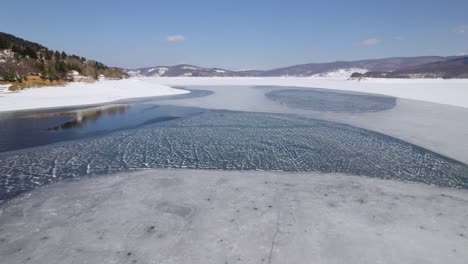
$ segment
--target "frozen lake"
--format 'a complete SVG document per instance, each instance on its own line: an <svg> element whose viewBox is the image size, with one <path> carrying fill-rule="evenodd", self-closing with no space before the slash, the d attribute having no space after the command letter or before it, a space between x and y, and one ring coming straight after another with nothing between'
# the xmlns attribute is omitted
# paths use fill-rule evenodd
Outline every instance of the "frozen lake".
<svg viewBox="0 0 468 264"><path fill-rule="evenodd" d="M246 101L269 110L257 112L247 111L199 108L166 104L167 100L181 103L193 100L209 100L216 97L204 88L190 95L183 95L172 98L124 102L83 109L56 109L52 111L16 113L2 120L2 145L4 152L0 154L0 199L3 200L46 184L87 175L99 175L144 168L176 168L305 172L338 173L427 183L447 187L468 188L468 165L407 142L376 132L332 121L321 120L307 116L308 112L363 114L390 110L398 104L394 97L332 91L275 87L220 87L226 90L237 91L239 98L227 97L223 100L234 100L240 106ZM256 98L244 90L259 94Z"/></svg>
<svg viewBox="0 0 468 264"><path fill-rule="evenodd" d="M129 100L84 107L0 113L0 240L0 262L11 263L47 263L54 259L80 262L84 259L100 262L158 262L181 263L197 257L208 263L243 261L247 263L278 262L301 263L301 259L319 260L321 255L332 263L353 259L353 253L364 245L373 250L364 263L391 263L405 261L436 263L441 259L450 259L452 263L461 263L466 256L461 249L467 245L466 214L461 208L468 206L467 121L468 109L379 95L307 88L270 86L187 86L193 93L176 96ZM412 234L413 243L405 244L408 234ZM387 251L397 241L403 246ZM413 245L424 244L431 252ZM359 246L353 247L351 241L359 241ZM306 247L315 249L310 256ZM66 256L61 253L66 247L69 251ZM190 242L200 239L197 247ZM304 247L290 247L290 242ZM65 244L61 250L51 250ZM156 252L147 252L153 246ZM336 250L341 253L331 257Z"/></svg>
<svg viewBox="0 0 468 264"><path fill-rule="evenodd" d="M468 196L467 191L364 177L331 174L237 171L223 171L156 169L99 177L84 177L78 182L51 184L19 199L12 200L7 207L2 208L0 220L0 263L210 263L358 263L365 264L422 263L437 264L442 263L465 264L467 257L468 237L467 216Z"/></svg>

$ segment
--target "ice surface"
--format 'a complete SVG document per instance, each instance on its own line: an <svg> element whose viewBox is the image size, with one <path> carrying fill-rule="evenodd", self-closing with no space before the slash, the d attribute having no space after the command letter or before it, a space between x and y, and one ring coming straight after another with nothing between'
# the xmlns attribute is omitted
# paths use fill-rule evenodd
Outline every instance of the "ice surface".
<svg viewBox="0 0 468 264"><path fill-rule="evenodd" d="M332 89L380 94L403 98L446 104L468 108L468 80L416 79L383 79L349 80L335 76L331 78L315 77L306 78L292 77L247 78L239 77L194 77L166 78L162 77L152 78L144 78L136 77L131 79L116 81L108 81L91 84L85 84L75 83L66 87L53 87L37 89L30 89L17 93L10 94L0 97L0 111L5 111L51 107L68 106L109 102L122 99L175 94L183 92L171 88L168 86L221 85L255 86L261 85L289 86ZM138 75L138 72L132 72L131 75ZM160 68L160 75L163 68Z"/></svg>
<svg viewBox="0 0 468 264"><path fill-rule="evenodd" d="M184 100L163 100L159 102L172 105L241 111L276 113L288 113L347 124L389 135L442 154L468 164L468 130L468 122L464 122L468 114L468 108L398 98L394 107L385 111L373 112L341 112L317 111L296 107L292 108L269 99L264 94L273 91L291 89L295 91L298 87L270 86L260 86L256 87L242 86L191 86L192 93L198 89L210 90L215 93L209 96ZM307 88L313 91L328 91L334 95L341 91L326 89L317 89ZM358 96L364 93L345 91L346 94L353 93Z"/></svg>
<svg viewBox="0 0 468 264"><path fill-rule="evenodd" d="M293 108L300 108L320 111L343 112L351 113L356 112L376 112L391 109L396 105L396 98L392 97L360 94L349 94L341 92L322 91L314 90L290 90L277 90L267 93L266 96L271 99L279 102Z"/></svg>
<svg viewBox="0 0 468 264"><path fill-rule="evenodd" d="M468 166L446 157L387 135L392 135L455 157L466 157L466 108L400 99L386 102L388 108L375 112L373 97L310 90L306 95L320 104L322 99L332 102L312 109L306 101L297 101L303 94L287 93L288 103L281 104L266 97L265 92L299 89L283 87L218 87L210 87L214 94L196 98L182 94L183 100L159 99L156 103L147 98L140 103L210 108L199 115L107 134L102 136L0 154L0 199L14 198L0 204L0 263L274 263L465 263L468 257L467 246ZM335 89L367 89L373 81L358 87L343 82L344 88L337 85ZM295 79L299 86L318 82L312 81ZM377 85L376 90L388 92L389 85ZM417 86L415 92L424 87L420 82L411 82ZM329 80L320 84L340 84ZM458 191L444 186L464 188ZM152 170L147 168L182 168ZM339 123L354 124L360 128ZM409 82L401 87L407 89ZM460 87L448 85L449 89Z"/></svg>
<svg viewBox="0 0 468 264"><path fill-rule="evenodd" d="M276 170L297 172L306 171L314 171L326 173L340 173L428 183L443 186L468 188L468 166L419 147L385 135L358 128L331 122L305 118L293 115L223 111L211 110L193 117L165 122L85 140L64 143L14 152L0 153L0 199L5 199L48 183L75 177L94 174L106 174L125 170L143 168L184 168L238 170Z"/></svg>
<svg viewBox="0 0 468 264"><path fill-rule="evenodd" d="M254 172L178 170L146 170L140 172L84 179L77 182L50 185L0 207L0 263L10 264L23 263L47 264L54 263L247 263L318 263L327 264L348 263L371 264L417 263L434 264L465 264L468 257L468 230L467 223L468 191L447 189L420 184L414 184L352 176L304 173Z"/></svg>
<svg viewBox="0 0 468 264"><path fill-rule="evenodd" d="M445 80L441 79L380 79L350 80L342 78L333 78L311 77L307 78L293 77L267 77L263 78L249 77L235 77L231 78L225 77L194 77L190 78L184 77L176 78L149 78L148 81L157 84L172 86L188 86L205 85L218 86L222 85L227 86L288 86L318 88L358 92L379 94L408 99L419 100L468 108L468 79Z"/></svg>

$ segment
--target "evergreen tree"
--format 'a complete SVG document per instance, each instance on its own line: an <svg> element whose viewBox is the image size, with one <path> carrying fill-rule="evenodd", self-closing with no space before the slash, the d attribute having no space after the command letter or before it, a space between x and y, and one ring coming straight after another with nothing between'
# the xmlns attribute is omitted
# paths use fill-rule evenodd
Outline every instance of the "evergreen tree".
<svg viewBox="0 0 468 264"><path fill-rule="evenodd" d="M54 59L58 61L59 60L61 59L61 55L59 51L55 51L54 55Z"/></svg>
<svg viewBox="0 0 468 264"><path fill-rule="evenodd" d="M57 60L56 63L55 67L57 71L61 73L65 73L66 71L66 67L64 61L60 60Z"/></svg>
<svg viewBox="0 0 468 264"><path fill-rule="evenodd" d="M53 51L47 51L45 57L46 60L52 60L53 58L53 53L54 55Z"/></svg>
<svg viewBox="0 0 468 264"><path fill-rule="evenodd" d="M14 44L13 43L12 50L12 51L17 53L21 53L21 51L22 51L20 47Z"/></svg>
<svg viewBox="0 0 468 264"><path fill-rule="evenodd" d="M43 59L39 59L36 63L36 68L40 70L42 72L46 71L45 70L45 64Z"/></svg>
<svg viewBox="0 0 468 264"><path fill-rule="evenodd" d="M7 49L11 46L10 45L4 38L0 37L0 49Z"/></svg>
<svg viewBox="0 0 468 264"><path fill-rule="evenodd" d="M37 54L35 50L28 46L22 53L23 56L29 56L30 58L37 59Z"/></svg>

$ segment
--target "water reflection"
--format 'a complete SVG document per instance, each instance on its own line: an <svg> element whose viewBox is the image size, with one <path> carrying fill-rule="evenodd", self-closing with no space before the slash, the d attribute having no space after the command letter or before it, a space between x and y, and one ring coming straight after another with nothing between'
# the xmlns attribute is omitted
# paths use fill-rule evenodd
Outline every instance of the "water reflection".
<svg viewBox="0 0 468 264"><path fill-rule="evenodd" d="M95 123L98 119L106 115L112 116L123 115L130 106L124 105L112 105L110 106L87 109L78 111L70 112L57 113L53 113L48 116L71 116L74 118L70 121L68 121L56 126L50 128L47 130L54 130L67 129L79 127L83 127L87 122L91 122ZM43 115L42 117L47 117Z"/></svg>
<svg viewBox="0 0 468 264"><path fill-rule="evenodd" d="M192 107L180 107L159 105L166 100L184 99L202 97L212 95L212 91L185 89L191 92L187 94L123 100L113 104L106 104L99 107L69 107L58 109L29 110L0 113L0 153L20 149L45 145L63 141L86 138L126 129L130 129L155 123L169 121L175 119L193 116L201 113L205 110Z"/></svg>
<svg viewBox="0 0 468 264"><path fill-rule="evenodd" d="M137 103L135 104L120 104L108 105L97 107L74 109L65 109L52 111L48 110L37 113L31 113L19 115L15 118L8 118L0 119L0 152L15 150L30 147L40 146L62 141L85 138L93 136L101 135L115 131L134 128L155 123L168 121L180 118L193 116L202 113L204 110L198 108L170 106L164 105L156 105L149 103Z"/></svg>

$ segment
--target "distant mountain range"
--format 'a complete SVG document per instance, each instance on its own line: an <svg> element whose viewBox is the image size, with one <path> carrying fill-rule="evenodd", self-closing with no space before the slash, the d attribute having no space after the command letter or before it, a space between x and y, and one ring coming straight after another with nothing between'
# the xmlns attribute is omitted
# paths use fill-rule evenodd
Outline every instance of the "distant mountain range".
<svg viewBox="0 0 468 264"><path fill-rule="evenodd" d="M468 57L452 57L444 60L418 65L401 68L393 71L387 72L372 71L364 73L353 73L352 76L354 78L364 78L368 77L377 78L442 78L446 79L461 78L468 78Z"/></svg>
<svg viewBox="0 0 468 264"><path fill-rule="evenodd" d="M341 61L326 63L314 63L297 65L269 70L234 71L220 68L207 68L190 65L160 66L136 69L125 71L131 76L162 77L268 77L290 76L307 77L311 76L332 77L350 77L363 78L367 77L386 78L468 78L467 62L468 57L456 57L427 56L423 57L411 57L389 58L368 60L350 61Z"/></svg>

